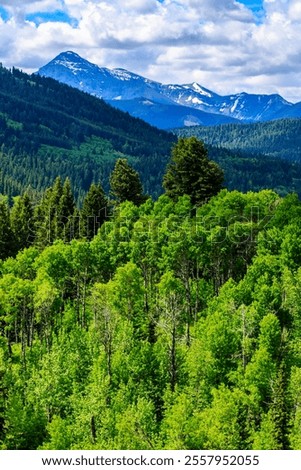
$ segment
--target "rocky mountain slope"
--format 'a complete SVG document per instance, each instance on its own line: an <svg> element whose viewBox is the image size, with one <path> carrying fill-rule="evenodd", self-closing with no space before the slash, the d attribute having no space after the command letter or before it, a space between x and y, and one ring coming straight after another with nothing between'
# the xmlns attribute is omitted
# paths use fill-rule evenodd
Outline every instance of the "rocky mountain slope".
<svg viewBox="0 0 301 470"><path fill-rule="evenodd" d="M237 122L248 123L264 121L293 116L301 118L301 106L293 105L277 94L267 95L242 93L225 96L219 95L197 83L183 84L163 84L141 76L121 68L110 69L93 64L71 51L67 51L60 54L38 71L40 75L50 77L110 102L113 106L128 112L132 115L143 119L147 122L160 128L167 129L183 126L200 125L214 125Z"/></svg>

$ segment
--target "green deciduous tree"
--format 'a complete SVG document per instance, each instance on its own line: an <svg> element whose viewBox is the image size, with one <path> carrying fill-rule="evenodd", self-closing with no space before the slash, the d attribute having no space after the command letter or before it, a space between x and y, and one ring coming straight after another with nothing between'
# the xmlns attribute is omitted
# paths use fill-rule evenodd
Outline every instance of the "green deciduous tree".
<svg viewBox="0 0 301 470"><path fill-rule="evenodd" d="M168 348L168 365L170 380L170 385L171 391L174 391L178 380L179 368L179 361L178 346L179 338L184 336L185 312L184 302L185 292L182 284L179 279L175 278L173 272L169 271L163 275L159 284L158 283L160 316L158 323L158 327L161 332L164 342Z"/></svg>

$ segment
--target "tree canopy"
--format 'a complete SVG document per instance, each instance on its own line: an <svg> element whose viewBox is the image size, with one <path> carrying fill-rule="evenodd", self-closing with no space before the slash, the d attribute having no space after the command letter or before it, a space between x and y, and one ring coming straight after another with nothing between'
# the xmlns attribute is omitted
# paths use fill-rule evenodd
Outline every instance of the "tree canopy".
<svg viewBox="0 0 301 470"><path fill-rule="evenodd" d="M133 202L135 205L139 205L145 201L145 197L143 193L143 189L141 181L138 172L131 167L126 159L121 158L116 161L114 169L111 174L110 179L111 193L118 203L129 201Z"/></svg>
<svg viewBox="0 0 301 470"><path fill-rule="evenodd" d="M191 216L192 206L189 195L179 196L175 203L165 194L156 201L148 200L139 206L127 200L101 224L96 235L87 231L77 239L66 239L63 228L68 226L74 206L69 182L57 179L34 212L34 223L24 246L21 235L28 236L26 228L32 214L31 200L16 198L11 210L5 198L1 198L0 307L0 449L301 449L301 443L301 304L300 299L301 285L300 202L294 194L284 199L271 191L242 193L223 190L196 209L196 217ZM93 184L83 212L98 211L103 194L101 188ZM42 236L50 229L51 237Z"/></svg>
<svg viewBox="0 0 301 470"><path fill-rule="evenodd" d="M172 157L163 180L163 185L166 191L166 194L174 200L185 194L189 195L193 204L199 205L220 191L224 177L223 172L219 166L208 158L208 153L203 143L193 136L188 138L180 138L178 142L172 149Z"/></svg>

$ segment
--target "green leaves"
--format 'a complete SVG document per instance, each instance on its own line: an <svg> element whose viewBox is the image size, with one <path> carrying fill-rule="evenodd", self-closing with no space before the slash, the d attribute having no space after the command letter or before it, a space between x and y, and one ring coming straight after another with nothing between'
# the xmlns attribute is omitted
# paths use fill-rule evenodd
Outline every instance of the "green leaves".
<svg viewBox="0 0 301 470"><path fill-rule="evenodd" d="M179 197L175 204L166 194L154 203L149 200L139 206L129 201L121 203L101 226L92 241L87 234L80 240L57 240L46 248L27 247L14 258L7 258L0 264L0 380L0 447L5 448L82 448L86 449L219 448L300 448L300 396L301 338L301 270L298 254L298 238L294 200L288 201L293 213L287 224L280 223L278 215L281 205L277 195L271 191L245 194L223 190L192 214L190 198L186 195ZM73 207L69 189L58 180L47 196L69 212ZM93 186L86 203L93 211L102 196L102 188Z"/></svg>

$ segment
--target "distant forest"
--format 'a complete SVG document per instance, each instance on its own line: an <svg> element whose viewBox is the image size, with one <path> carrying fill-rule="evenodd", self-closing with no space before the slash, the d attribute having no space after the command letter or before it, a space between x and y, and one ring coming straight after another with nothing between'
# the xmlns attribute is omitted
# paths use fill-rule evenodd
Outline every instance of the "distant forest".
<svg viewBox="0 0 301 470"><path fill-rule="evenodd" d="M162 180L172 147L178 138L173 134L164 132L111 107L101 100L48 78L25 74L16 69L9 70L0 67L0 191L8 196L11 205L12 197L33 191L38 199L46 188L53 184L57 176L70 179L77 205L80 206L92 182L101 183L107 193L109 189L108 178L118 158L126 158L139 173L146 193L156 198L163 193ZM225 187L245 192L249 190L272 189L282 196L294 191L301 195L301 185L300 181L301 165L296 158L285 161L278 154L263 155L265 149L257 149L256 144L248 133L233 150L225 149L227 142L214 139L219 127L208 129L209 134L200 136L208 145L210 155L225 171ZM295 121L282 121L287 136L294 135ZM252 142L247 150L242 147L242 142ZM283 135L279 130L278 147L283 141ZM296 153L298 145L288 147ZM194 128L180 132L196 132ZM238 129L248 129L250 126L239 126ZM270 142L269 131L267 126L266 135ZM220 132L233 127L222 127ZM206 132L201 127L198 132Z"/></svg>
<svg viewBox="0 0 301 470"><path fill-rule="evenodd" d="M176 131L177 135L187 137L192 135L206 142L206 144L225 148L247 154L250 153L254 156L266 156L270 158L279 158L294 162L301 163L301 119L291 118L251 124L229 124L212 127L193 126L189 128L179 129Z"/></svg>
<svg viewBox="0 0 301 470"><path fill-rule="evenodd" d="M140 173L146 190L155 196L162 192L161 183L164 169L170 154L171 145L177 140L173 135L159 130L108 105L103 101L53 80L35 75L29 76L16 69L10 71L1 67L0 72L0 140L2 144L0 159L2 174L0 181L0 190L6 194L17 195L29 186L39 191L49 186L58 175L64 178L69 177L77 197L82 197L93 181L107 184L108 176L117 158L127 157Z"/></svg>

